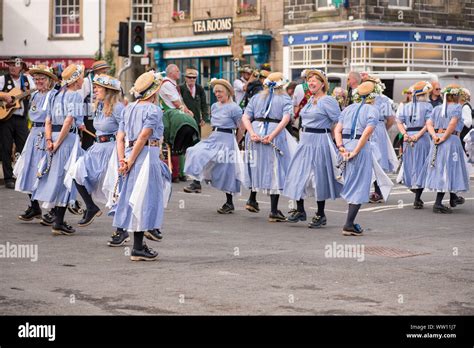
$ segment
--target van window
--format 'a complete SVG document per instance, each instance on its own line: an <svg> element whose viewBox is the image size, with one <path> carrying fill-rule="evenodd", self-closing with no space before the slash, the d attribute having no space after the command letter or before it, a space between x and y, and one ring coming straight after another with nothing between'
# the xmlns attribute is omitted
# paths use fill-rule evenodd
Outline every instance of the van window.
<svg viewBox="0 0 474 348"><path fill-rule="evenodd" d="M392 79L385 79L381 81L385 84L386 89L384 90L383 94L391 99L393 99L394 91L394 80Z"/></svg>

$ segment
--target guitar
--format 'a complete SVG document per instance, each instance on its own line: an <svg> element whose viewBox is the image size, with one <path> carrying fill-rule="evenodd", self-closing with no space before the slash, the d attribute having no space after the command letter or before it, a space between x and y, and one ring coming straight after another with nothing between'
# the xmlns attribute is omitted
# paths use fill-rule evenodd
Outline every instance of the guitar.
<svg viewBox="0 0 474 348"><path fill-rule="evenodd" d="M21 102L22 99L26 98L37 90L28 90L24 92L17 88L13 88L12 90L4 94L12 97L12 103L8 103L5 101L0 101L0 121L5 121L9 119L13 113L13 111L22 107Z"/></svg>

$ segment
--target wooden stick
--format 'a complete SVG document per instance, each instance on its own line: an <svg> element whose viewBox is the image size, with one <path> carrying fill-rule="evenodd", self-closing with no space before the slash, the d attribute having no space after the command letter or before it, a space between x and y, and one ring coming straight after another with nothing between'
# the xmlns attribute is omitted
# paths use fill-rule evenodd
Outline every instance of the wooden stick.
<svg viewBox="0 0 474 348"><path fill-rule="evenodd" d="M84 132L95 138L96 138L96 135L85 128L81 131Z"/></svg>

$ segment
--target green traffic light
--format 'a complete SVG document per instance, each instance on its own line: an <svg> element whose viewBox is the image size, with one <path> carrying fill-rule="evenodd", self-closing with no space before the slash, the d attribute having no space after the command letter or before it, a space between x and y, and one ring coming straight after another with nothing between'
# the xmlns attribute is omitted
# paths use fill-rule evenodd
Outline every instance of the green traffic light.
<svg viewBox="0 0 474 348"><path fill-rule="evenodd" d="M142 47L139 45L134 45L133 49L136 54L138 54L142 53Z"/></svg>

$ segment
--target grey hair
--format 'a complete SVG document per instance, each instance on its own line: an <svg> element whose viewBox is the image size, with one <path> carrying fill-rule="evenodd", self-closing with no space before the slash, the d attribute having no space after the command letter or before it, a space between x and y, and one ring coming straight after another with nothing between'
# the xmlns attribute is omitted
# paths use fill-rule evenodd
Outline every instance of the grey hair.
<svg viewBox="0 0 474 348"><path fill-rule="evenodd" d="M351 77L351 76L355 78L358 84L360 84L362 79L360 73L359 73L355 71L351 71L350 73L349 71L348 78Z"/></svg>
<svg viewBox="0 0 474 348"><path fill-rule="evenodd" d="M175 64L169 64L166 68L166 75L170 75L169 74L173 68L177 68L179 67Z"/></svg>

